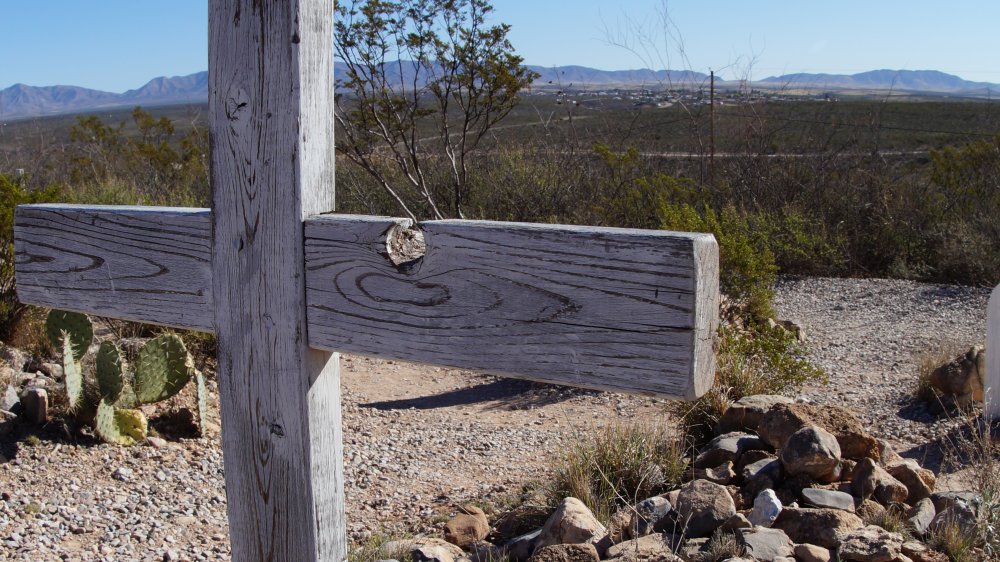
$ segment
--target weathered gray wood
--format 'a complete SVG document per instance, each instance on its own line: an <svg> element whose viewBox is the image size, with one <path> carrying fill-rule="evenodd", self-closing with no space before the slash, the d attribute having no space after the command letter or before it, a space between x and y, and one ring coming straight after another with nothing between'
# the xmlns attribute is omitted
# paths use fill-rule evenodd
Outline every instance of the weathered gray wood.
<svg viewBox="0 0 1000 562"><path fill-rule="evenodd" d="M386 232L406 225L402 221L384 218L329 216L306 221L307 296L311 346L489 371L510 376L575 386L687 398L695 398L710 387L714 374L713 342L718 318L718 248L712 235L618 229L467 221L436 221L421 224L427 248L422 260L400 272L386 257Z"/></svg>
<svg viewBox="0 0 1000 562"><path fill-rule="evenodd" d="M565 384L688 397L702 393L711 384L714 361L712 342L717 320L717 252L711 236L614 229L454 221L425 223L430 255L409 274L402 274L385 259L387 230L409 225L402 219L326 215L306 219L309 343L316 348L349 351L471 368ZM211 217L205 210L60 206L31 206L18 211L18 281L22 292L35 304L170 324L182 328L212 329L210 253ZM420 297L446 290L448 298L429 307ZM379 289L378 298L363 292L373 286ZM468 347L489 341L489 350ZM350 279L363 275L360 285Z"/></svg>
<svg viewBox="0 0 1000 562"><path fill-rule="evenodd" d="M986 351L987 373L986 379L987 393L986 399L987 405L987 416L991 419L1000 419L1000 284L994 290L989 301L987 317L987 330Z"/></svg>
<svg viewBox="0 0 1000 562"><path fill-rule="evenodd" d="M18 206L15 216L15 248L18 297L22 302L67 310L73 310L131 320L199 330L211 330L213 326L211 279L211 219L208 209L58 205Z"/></svg>
<svg viewBox="0 0 1000 562"><path fill-rule="evenodd" d="M219 347L219 373L229 521L234 560L279 561L343 560L346 556L339 395L338 357L307 348L302 223L304 216L333 209L332 76L332 0L210 0L209 7L209 117L211 130L214 225L213 278L214 311Z"/></svg>

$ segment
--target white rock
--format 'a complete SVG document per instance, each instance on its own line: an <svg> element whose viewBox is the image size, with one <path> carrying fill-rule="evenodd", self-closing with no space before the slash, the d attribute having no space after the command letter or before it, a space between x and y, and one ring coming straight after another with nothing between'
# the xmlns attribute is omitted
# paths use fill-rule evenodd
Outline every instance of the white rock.
<svg viewBox="0 0 1000 562"><path fill-rule="evenodd" d="M756 498L754 502L754 506L749 516L750 521L754 526L769 527L772 525L782 511L782 504L772 489L764 489Z"/></svg>

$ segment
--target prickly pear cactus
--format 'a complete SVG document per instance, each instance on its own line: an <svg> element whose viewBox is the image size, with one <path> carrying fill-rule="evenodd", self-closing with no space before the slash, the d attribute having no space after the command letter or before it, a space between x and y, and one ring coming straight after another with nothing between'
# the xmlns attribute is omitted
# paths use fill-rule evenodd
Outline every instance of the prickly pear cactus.
<svg viewBox="0 0 1000 562"><path fill-rule="evenodd" d="M46 321L46 332L53 345L62 350L63 358L63 367L68 401L70 409L75 410L80 406L83 398L83 374L80 360L87 350L93 338L93 328L90 320L86 315L69 311L51 310Z"/></svg>
<svg viewBox="0 0 1000 562"><path fill-rule="evenodd" d="M112 341L104 341L100 346L96 356L96 377L102 398L113 404L118 400L124 386L124 382L121 357L118 347Z"/></svg>
<svg viewBox="0 0 1000 562"><path fill-rule="evenodd" d="M124 409L117 409L103 398L99 403L95 420L95 429L97 433L105 442L122 445L129 446L145 439L148 433L148 423L142 412L138 410Z"/></svg>
<svg viewBox="0 0 1000 562"><path fill-rule="evenodd" d="M194 371L196 381L197 393L197 402L199 433L204 437L207 432L207 388L204 376L199 370Z"/></svg>
<svg viewBox="0 0 1000 562"><path fill-rule="evenodd" d="M139 403L147 404L167 399L178 393L191 378L194 371L193 361L182 341L176 334L165 334L148 341L139 352L134 379L134 390Z"/></svg>
<svg viewBox="0 0 1000 562"><path fill-rule="evenodd" d="M80 406L84 396L84 382L81 364L75 359L73 347L70 337L64 337L62 346L63 350L63 370L69 407L71 410L75 410Z"/></svg>
<svg viewBox="0 0 1000 562"><path fill-rule="evenodd" d="M88 316L80 313L56 310L51 310L46 321L46 332L52 344L58 348L63 349L63 333L68 334L72 343L74 359L78 361L85 354L93 339L93 326Z"/></svg>

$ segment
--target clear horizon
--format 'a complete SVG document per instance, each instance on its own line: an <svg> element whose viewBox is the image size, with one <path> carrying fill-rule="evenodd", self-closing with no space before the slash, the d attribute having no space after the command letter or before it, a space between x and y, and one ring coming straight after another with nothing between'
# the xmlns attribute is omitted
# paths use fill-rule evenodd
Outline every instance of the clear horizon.
<svg viewBox="0 0 1000 562"><path fill-rule="evenodd" d="M512 44L527 63L544 67L578 65L611 71L642 68L707 71L713 69L727 79L748 77L756 81L771 76L796 73L852 74L872 70L938 70L970 81L1000 83L1000 67L990 55L1000 50L1000 36L992 28L1000 18L1000 3L955 0L945 10L942 3L929 1L862 2L850 0L824 5L775 0L764 7L737 0L668 2L653 0L624 0L614 7L601 0L554 1L495 0L491 23L510 23ZM10 3L0 9L8 25L0 36L0 90L20 82L33 86L69 85L115 92L138 88L154 77L188 75L207 69L207 0L152 2L49 0L45 2Z"/></svg>

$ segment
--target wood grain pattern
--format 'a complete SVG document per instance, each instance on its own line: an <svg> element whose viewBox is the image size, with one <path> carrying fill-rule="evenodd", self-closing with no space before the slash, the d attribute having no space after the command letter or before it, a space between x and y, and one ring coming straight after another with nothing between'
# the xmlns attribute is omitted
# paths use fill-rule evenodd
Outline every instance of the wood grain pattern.
<svg viewBox="0 0 1000 562"><path fill-rule="evenodd" d="M986 379L987 393L986 399L987 405L987 416L991 419L1000 419L1000 284L993 291L988 305L986 351L987 373Z"/></svg>
<svg viewBox="0 0 1000 562"><path fill-rule="evenodd" d="M219 373L228 510L233 561L338 561L346 559L338 357L307 348L302 223L305 216L333 209L332 48L332 0L211 0L209 4L209 113L214 201L213 286L215 322L219 345Z"/></svg>
<svg viewBox="0 0 1000 562"><path fill-rule="evenodd" d="M428 250L421 261L403 273L385 259L385 232L405 224L395 219L327 216L306 221L307 296L311 346L489 371L514 377L584 387L695 399L709 387L714 373L713 343L718 314L718 248L712 235L602 228L466 221L435 221L421 224Z"/></svg>
<svg viewBox="0 0 1000 562"><path fill-rule="evenodd" d="M25 303L137 321L207 331L213 328L211 277L211 218L208 209L174 209L150 207L113 207L46 204L17 207L15 218L15 261L18 297Z"/></svg>

